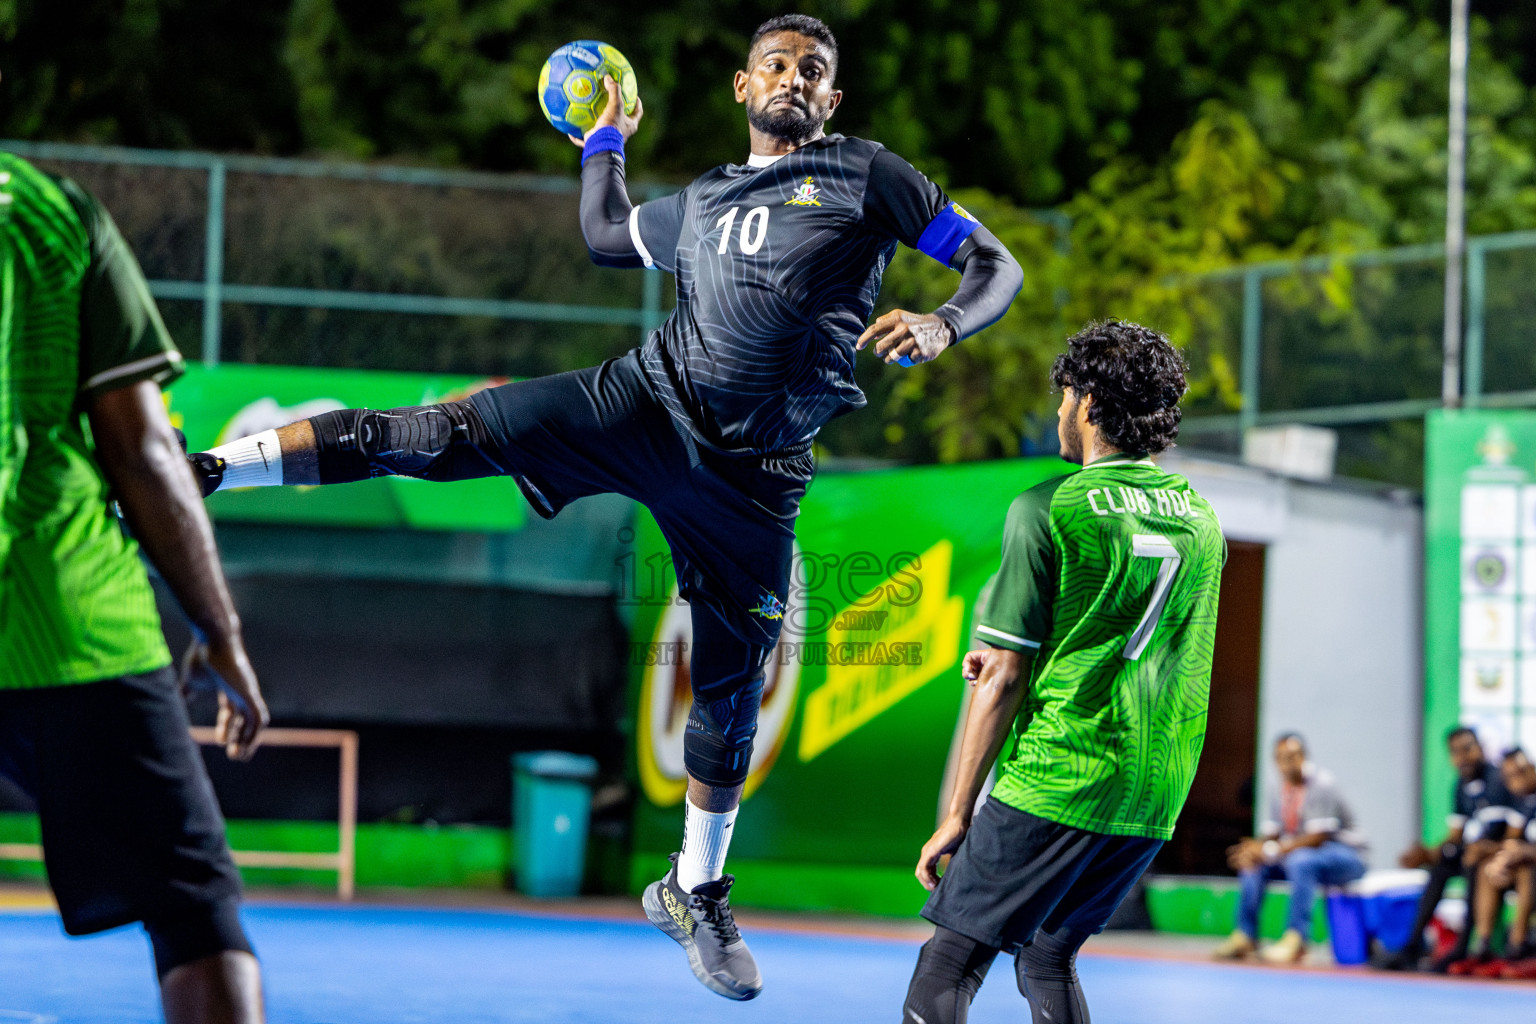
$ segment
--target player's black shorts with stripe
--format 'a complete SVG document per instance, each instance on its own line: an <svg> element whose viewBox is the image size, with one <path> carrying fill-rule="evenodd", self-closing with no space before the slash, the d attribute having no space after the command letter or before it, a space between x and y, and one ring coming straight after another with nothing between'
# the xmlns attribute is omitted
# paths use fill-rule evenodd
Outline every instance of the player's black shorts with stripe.
<svg viewBox="0 0 1536 1024"><path fill-rule="evenodd" d="M37 804L47 873L67 932L78 936L142 920L151 933L162 969L229 949L249 949L238 922L240 880L227 845L223 819L197 747L190 738L188 714L173 672L169 668L91 683L29 689L0 689L0 770Z"/></svg>
<svg viewBox="0 0 1536 1024"><path fill-rule="evenodd" d="M1107 835L1062 825L1019 810L988 796L921 914L926 920L993 948L1013 950L1030 942L1038 929L1054 936L1065 932L1075 946L1102 929L1162 846L1162 840Z"/></svg>
<svg viewBox="0 0 1536 1024"><path fill-rule="evenodd" d="M658 399L640 367L638 350L595 367L514 383L476 393L469 400L485 423L497 460L515 476L537 511L548 517L576 498L611 491L646 504L671 546L681 595L693 608L696 651L722 629L737 642L770 648L777 642L787 596L795 520L815 467L809 444L799 451L761 455L726 454L699 444Z"/></svg>

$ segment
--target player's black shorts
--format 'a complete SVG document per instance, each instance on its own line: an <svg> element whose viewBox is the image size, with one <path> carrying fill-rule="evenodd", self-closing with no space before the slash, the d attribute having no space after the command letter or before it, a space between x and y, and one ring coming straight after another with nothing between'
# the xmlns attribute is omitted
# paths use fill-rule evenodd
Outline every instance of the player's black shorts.
<svg viewBox="0 0 1536 1024"><path fill-rule="evenodd" d="M229 913L240 894L240 881L225 839L224 823L197 747L189 737L187 711L173 672L169 669L92 683L0 692L0 770L37 804L47 872L67 933L86 934L140 921L175 930L182 919L202 921Z"/></svg>
<svg viewBox="0 0 1536 1024"><path fill-rule="evenodd" d="M1107 835L1062 825L1012 807L988 796L921 914L933 923L998 949L1013 950L1030 942L1038 929L1050 934L1066 932L1078 943L1102 929L1162 846L1162 840Z"/></svg>
<svg viewBox="0 0 1536 1024"><path fill-rule="evenodd" d="M592 368L509 384L477 393L470 400L484 422L501 464L511 470L536 510L548 518L573 499L604 492L620 493L647 505L670 544L682 596L695 608L695 645L714 620L739 641L770 648L778 640L788 588L795 520L815 467L810 450L761 456L724 454L697 443L676 421L656 396L641 370L637 350Z"/></svg>

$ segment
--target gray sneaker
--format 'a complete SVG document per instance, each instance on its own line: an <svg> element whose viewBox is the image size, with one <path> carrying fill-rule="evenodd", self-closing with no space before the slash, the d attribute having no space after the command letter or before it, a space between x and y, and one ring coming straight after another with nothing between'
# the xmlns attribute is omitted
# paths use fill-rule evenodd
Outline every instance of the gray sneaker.
<svg viewBox="0 0 1536 1024"><path fill-rule="evenodd" d="M679 887L676 875L677 854L670 856L672 866L663 878L647 887L643 896L643 905L650 921L684 948L693 973L706 987L727 998L743 1001L753 999L762 989L762 978L754 959L736 927L727 897L734 880L731 874L704 885L689 893Z"/></svg>

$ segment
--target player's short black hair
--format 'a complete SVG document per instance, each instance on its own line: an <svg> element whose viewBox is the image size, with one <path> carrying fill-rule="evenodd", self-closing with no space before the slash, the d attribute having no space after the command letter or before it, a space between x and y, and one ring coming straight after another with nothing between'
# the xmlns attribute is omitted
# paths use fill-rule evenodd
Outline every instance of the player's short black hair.
<svg viewBox="0 0 1536 1024"><path fill-rule="evenodd" d="M1507 750L1502 757L1505 762L1510 761L1520 756L1524 756L1529 760L1531 756L1520 746L1514 746Z"/></svg>
<svg viewBox="0 0 1536 1024"><path fill-rule="evenodd" d="M1185 360L1163 334L1140 325L1113 319L1091 324L1068 340L1068 351L1057 358L1051 370L1051 381L1058 390L1071 386L1078 395L1093 395L1088 421L1098 427L1105 442L1122 452L1155 454L1169 448L1175 441L1182 416L1178 403L1187 389Z"/></svg>
<svg viewBox="0 0 1536 1024"><path fill-rule="evenodd" d="M748 59L750 63L760 41L767 35L778 32L794 32L817 40L829 50L831 55L831 76L835 78L839 57L839 51L837 41L828 26L817 18L801 14L783 14L765 21L756 29L749 44Z"/></svg>
<svg viewBox="0 0 1536 1024"><path fill-rule="evenodd" d="M1467 735L1471 736L1474 742L1481 743L1475 730L1467 726L1456 726L1449 730L1445 737L1445 741L1448 745L1462 735Z"/></svg>
<svg viewBox="0 0 1536 1024"><path fill-rule="evenodd" d="M1304 753L1307 749L1307 745L1305 740L1299 732L1293 731L1286 731L1277 736L1274 743L1275 748L1289 741L1295 740L1301 747Z"/></svg>

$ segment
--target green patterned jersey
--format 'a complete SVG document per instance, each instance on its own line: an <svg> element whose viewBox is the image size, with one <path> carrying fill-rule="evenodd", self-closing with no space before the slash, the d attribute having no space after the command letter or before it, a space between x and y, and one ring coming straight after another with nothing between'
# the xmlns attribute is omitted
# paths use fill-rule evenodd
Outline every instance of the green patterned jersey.
<svg viewBox="0 0 1536 1024"><path fill-rule="evenodd" d="M1033 653L1030 681L992 796L1012 806L1062 824L1102 833L1168 839L1191 785L1205 734L1220 575L1226 547L1215 512L1183 477L1165 472L1148 459L1117 455L1094 462L1078 473L1042 483L1016 498L1007 515L1001 569L978 622L977 637L992 646Z"/></svg>
<svg viewBox="0 0 1536 1024"><path fill-rule="evenodd" d="M149 583L135 543L125 537L108 508L107 487L95 458L82 410L87 397L148 379L165 382L180 373L182 362L162 324L139 269L114 223L95 201L71 182L54 180L18 157L0 152L0 688L25 688L84 682L148 671L170 663Z"/></svg>

